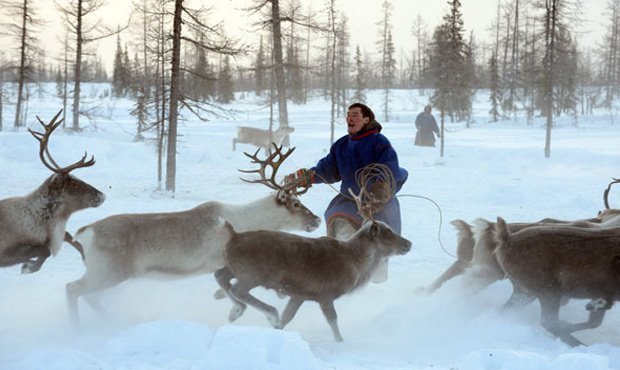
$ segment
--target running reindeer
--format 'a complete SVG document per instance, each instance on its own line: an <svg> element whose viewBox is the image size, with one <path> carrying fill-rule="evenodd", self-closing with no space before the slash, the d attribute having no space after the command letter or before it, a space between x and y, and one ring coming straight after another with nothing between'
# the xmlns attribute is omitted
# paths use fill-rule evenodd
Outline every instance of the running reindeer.
<svg viewBox="0 0 620 370"><path fill-rule="evenodd" d="M479 290L505 277L505 273L499 264L494 254L498 243L493 234L495 223L478 217L474 222L474 227L462 220L455 220L451 222L457 228L457 260L439 277L433 283L428 290L435 291L447 281L462 274L475 278L476 282L474 288ZM620 227L620 209L610 208L608 197L612 186L620 181L614 178L608 185L603 194L605 209L599 212L595 218L575 221L565 221L547 218L533 223L508 223L507 227L511 233L535 226L556 226L560 225L593 229ZM515 285L515 290L505 307L521 306L530 302L534 299Z"/></svg>
<svg viewBox="0 0 620 370"><path fill-rule="evenodd" d="M49 153L48 145L51 134L63 121L58 119L62 111L59 111L49 124L45 124L37 115L37 119L44 128L44 133L28 130L39 142L39 155L41 162L54 173L37 189L26 196L8 198L0 201L0 267L10 266L22 263L22 273L32 273L38 271L49 256L54 255L59 251L63 240L67 241L73 238L64 230L69 217L75 212L86 208L99 206L105 199L104 194L88 184L70 175L73 170L94 165L94 157L86 161L87 153L79 161L61 168Z"/></svg>
<svg viewBox="0 0 620 370"><path fill-rule="evenodd" d="M585 228L562 225L529 227L517 232L511 232L504 219L498 218L494 231L497 242L496 255L500 266L514 284L539 300L541 308L541 323L544 328L571 346L584 345L571 334L576 331L595 328L601 325L605 314L620 297L620 228ZM572 324L560 320L559 315L561 303L570 298L592 299L585 307L590 312L588 321L582 323Z"/></svg>
<svg viewBox="0 0 620 370"><path fill-rule="evenodd" d="M159 272L182 276L210 273L224 266L223 249L230 236L223 224L224 220L242 231L261 229L313 231L320 225L320 218L303 205L293 190L279 185L275 178L279 167L295 148L290 149L283 155L281 147L274 146L275 150L264 160L257 158L258 150L254 155L244 154L260 165L260 169L242 172L258 173L262 179L247 182L263 184L276 191L249 204L235 205L212 201L201 204L194 208L179 212L114 215L80 228L75 238L83 247L86 272L80 279L67 284L66 289L70 317L75 325L79 324L78 300L81 296L115 286L126 280L152 272ZM98 312L104 309L92 296L87 302ZM271 176L267 178L266 171L271 167Z"/></svg>
<svg viewBox="0 0 620 370"><path fill-rule="evenodd" d="M334 301L341 296L364 286L383 259L394 255L407 253L411 247L411 242L399 236L387 224L372 219L372 213L375 205L365 187L360 185L360 194L354 197L359 211L365 220L362 226L346 242L331 237L311 238L275 231L236 232L231 224L225 223L230 239L225 248L225 266L215 272L216 280L235 304L229 315L230 322L234 321L242 315L248 305L253 306L264 313L274 328L283 328L292 320L302 303L309 300L318 302L337 342L343 341L338 327ZM290 297L281 317L276 308L257 299L249 291L258 286L275 290L279 293ZM236 278L235 284L230 282Z"/></svg>

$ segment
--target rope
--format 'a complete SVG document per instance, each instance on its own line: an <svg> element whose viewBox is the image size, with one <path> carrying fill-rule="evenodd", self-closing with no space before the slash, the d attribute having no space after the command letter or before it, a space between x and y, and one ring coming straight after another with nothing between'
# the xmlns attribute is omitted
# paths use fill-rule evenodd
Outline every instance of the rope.
<svg viewBox="0 0 620 370"><path fill-rule="evenodd" d="M400 194L395 197L405 197L416 198L426 200L433 204L437 210L439 215L439 223L437 233L437 239L442 251L453 258L457 258L457 256L445 248L441 239L441 231L443 223L443 214L440 205L432 199L421 195L404 194ZM356 172L356 178L359 184L363 184L358 177L359 174L364 179L368 180L373 171L380 171L376 174L381 179L384 177L383 168L380 169L379 166L374 166L372 164ZM337 193L350 200L355 201L352 197L339 191L337 188L327 182L326 179L321 176L317 173L313 174L322 179L325 183ZM391 189L395 189L395 181L391 171L389 171L386 179ZM368 167L370 167L368 171L360 172Z"/></svg>
<svg viewBox="0 0 620 370"><path fill-rule="evenodd" d="M441 239L441 230L443 223L443 216L441 208L438 203L430 198L424 196L418 195L404 194L400 194L395 197L407 197L423 199L428 201L434 205L437 208L439 216L439 224L437 234L437 239L441 249L448 255L454 258L457 258L457 256L447 250L444 246Z"/></svg>

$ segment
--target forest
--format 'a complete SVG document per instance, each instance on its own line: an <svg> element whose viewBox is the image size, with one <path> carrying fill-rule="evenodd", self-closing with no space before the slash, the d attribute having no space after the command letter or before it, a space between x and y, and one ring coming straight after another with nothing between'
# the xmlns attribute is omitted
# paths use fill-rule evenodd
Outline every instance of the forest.
<svg viewBox="0 0 620 370"><path fill-rule="evenodd" d="M609 0L603 20L609 30L596 45L579 45L576 36L581 32L579 20L583 5L577 0L497 0L495 18L489 21L488 35L476 35L464 24L460 0L449 0L436 5L446 8L441 23L432 29L421 15L412 18L410 30L414 42L406 48L396 49L393 19L394 8L390 0L384 0L373 24L377 36L369 45L351 45L350 21L337 0L327 0L314 10L297 0L252 0L244 11L255 20L256 43L246 44L225 33L221 23L210 22L213 15L206 2L183 0L132 0L130 24L119 25L98 15L106 0L56 2L56 16L63 18L63 44L50 50L38 38L50 15L41 13L37 0L2 0L3 44L11 45L0 54L0 130L14 130L24 126L29 116L31 96L51 93L42 89L44 83L55 83L66 129L78 131L97 120L97 98L82 93L82 84L97 82L111 85L104 94L132 100L136 140L142 140L147 132L155 135L162 161L167 190L174 191L178 121L192 117L205 121L217 117L234 116L234 111L222 106L245 94L255 94L263 106L272 107L269 130L289 127L288 104L305 104L310 97L322 96L329 105L333 140L334 124L352 101L365 102L367 90L382 90L381 107L375 107L382 121L390 122L393 89L414 89L431 92L430 102L440 116L442 131L446 122L472 122L472 99L480 91L488 92L488 121L498 122L518 116L525 117L528 124L536 117L546 117L545 157L550 157L550 142L554 119L567 114L577 122L580 115L591 115L594 108L606 108L612 118L618 115L614 99L620 91L620 16L620 0ZM102 59L101 40L116 38L113 65L108 69Z"/></svg>

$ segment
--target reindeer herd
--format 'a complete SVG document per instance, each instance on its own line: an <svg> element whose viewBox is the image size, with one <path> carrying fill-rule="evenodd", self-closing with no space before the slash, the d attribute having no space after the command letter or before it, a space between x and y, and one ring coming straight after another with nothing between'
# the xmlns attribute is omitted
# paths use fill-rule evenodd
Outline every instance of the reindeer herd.
<svg viewBox="0 0 620 370"><path fill-rule="evenodd" d="M242 205L235 205L209 201L186 211L113 215L80 228L74 237L65 230L68 219L75 212L102 204L106 195L70 174L73 170L94 165L94 158L87 159L87 154L73 164L63 167L58 165L47 149L50 136L61 123L60 112L47 124L37 117L44 129L43 133L28 130L39 142L39 156L42 163L54 173L30 195L0 200L0 267L22 264L21 273L37 272L49 256L57 254L64 240L80 252L86 268L81 278L66 285L68 312L74 326L79 327L78 298L83 297L93 310L103 313L104 308L97 299L97 293L133 278L156 272L182 276L213 273L222 290L215 293L218 298L228 297L234 303L229 315L230 322L240 317L249 305L264 313L273 328L282 328L290 322L304 301L318 302L336 341L342 341L334 305L336 299L365 285L384 259L409 252L412 243L396 234L385 224L374 220L362 196L366 189L362 185L360 195L352 194L365 221L358 231L346 225L336 225L335 237L308 238L284 231L314 231L320 224L320 219L301 203L297 189L281 185L276 179L278 168L294 149L284 152L275 143L264 160L258 158L259 148L254 155L246 154L260 168L247 172L259 174L261 179L248 181L265 185L274 191L267 196ZM475 280L473 293L507 276L513 286L513 292L503 309L515 309L538 299L541 309L541 324L547 330L571 346L582 345L571 333L600 326L606 312L620 296L620 210L609 208L608 197L611 186L620 180L614 179L604 192L605 210L590 219L574 221L547 219L531 223L509 223L498 217L495 222L477 218L471 225L462 220L452 221L457 231L457 260L427 288L432 293L450 279L460 276ZM588 299L589 321L573 324L559 320L560 307L571 298ZM250 293L256 287L270 288L289 299L281 316L276 308L260 300Z"/></svg>

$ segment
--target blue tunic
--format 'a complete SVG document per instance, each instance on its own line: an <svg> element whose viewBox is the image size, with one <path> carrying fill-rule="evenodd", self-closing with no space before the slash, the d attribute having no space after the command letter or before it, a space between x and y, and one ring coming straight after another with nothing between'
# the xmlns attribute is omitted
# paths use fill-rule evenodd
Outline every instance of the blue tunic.
<svg viewBox="0 0 620 370"><path fill-rule="evenodd" d="M372 163L383 164L389 167L396 181L396 191L400 190L408 176L408 172L399 166L398 158L396 152L386 137L379 133L380 128L372 128L353 135L346 135L335 142L330 149L330 153L319 161L315 167L311 168L315 173L313 183L333 183L341 181L340 194L333 198L324 214L328 226L334 217L342 217L354 222L354 224L361 225L362 219L357 213L356 203L350 199L349 188L357 195L360 190L355 178L356 171ZM375 219L385 222L397 233L401 234L401 222L399 202L394 196L381 210L374 215Z"/></svg>

